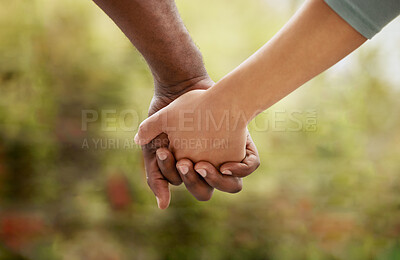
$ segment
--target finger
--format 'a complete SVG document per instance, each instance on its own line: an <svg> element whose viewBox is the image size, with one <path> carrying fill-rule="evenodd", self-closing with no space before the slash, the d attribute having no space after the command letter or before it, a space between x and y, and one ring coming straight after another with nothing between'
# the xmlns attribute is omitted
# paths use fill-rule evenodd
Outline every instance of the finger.
<svg viewBox="0 0 400 260"><path fill-rule="evenodd" d="M146 172L146 176L148 185L153 192L156 197L158 206L161 209L165 209L169 206L170 200L170 194L168 182L163 176L159 170L156 158L153 153L148 150L143 150L144 159Z"/></svg>
<svg viewBox="0 0 400 260"><path fill-rule="evenodd" d="M193 167L193 163L187 159L182 159L177 162L176 166L187 189L197 200L202 201L207 201L211 199L214 189L209 185L207 183L200 175L196 173Z"/></svg>
<svg viewBox="0 0 400 260"><path fill-rule="evenodd" d="M207 162L200 162L195 164L195 168L196 172L198 172L210 186L224 192L235 193L242 191L242 179L235 177L221 174L211 163Z"/></svg>
<svg viewBox="0 0 400 260"><path fill-rule="evenodd" d="M134 140L136 144L141 145L141 146L147 144L156 137L163 132L162 129L162 113L159 111L146 119L141 123L139 127L138 132L135 136Z"/></svg>
<svg viewBox="0 0 400 260"><path fill-rule="evenodd" d="M171 184L176 185L176 186L181 184L182 180L176 168L176 162L174 157L172 153L166 148L158 148L156 152L158 166L162 174Z"/></svg>
<svg viewBox="0 0 400 260"><path fill-rule="evenodd" d="M220 168L220 172L225 175L243 178L249 175L255 171L259 166L260 164L260 160L258 152L256 147L250 135L248 133L246 144L246 157L240 163L230 162L223 164Z"/></svg>

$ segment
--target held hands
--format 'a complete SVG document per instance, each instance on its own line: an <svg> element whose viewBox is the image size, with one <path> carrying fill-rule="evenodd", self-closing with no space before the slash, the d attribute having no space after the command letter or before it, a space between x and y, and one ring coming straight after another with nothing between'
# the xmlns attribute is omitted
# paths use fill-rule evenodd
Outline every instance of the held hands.
<svg viewBox="0 0 400 260"><path fill-rule="evenodd" d="M168 207L170 202L171 196L168 184L179 185L183 182L189 192L199 201L207 201L212 197L214 188L223 192L236 193L242 189L242 178L247 176L254 172L260 164L260 160L256 146L247 132L246 149L246 157L240 162L229 162L222 165L219 170L210 163L205 161L194 164L191 160L187 159L175 160L174 156L168 148L169 142L167 135L163 133L146 145L142 146L147 182L157 199L157 204L160 209L164 209ZM149 115L152 115L166 106L185 93L195 90L207 90L215 83L208 77L204 77L185 81L177 85L169 85L165 87L156 85L156 93L152 100L149 110Z"/></svg>
<svg viewBox="0 0 400 260"><path fill-rule="evenodd" d="M176 159L179 160L186 158L194 162L206 161L217 167L226 162L240 162L246 157L246 146L247 134L246 121L238 111L231 107L229 103L223 103L217 98L211 94L209 90L194 90L184 94L169 105L148 118L140 125L138 133L135 137L135 142L141 145L147 144L159 135L163 133L167 134L169 141L169 148L174 154Z"/></svg>

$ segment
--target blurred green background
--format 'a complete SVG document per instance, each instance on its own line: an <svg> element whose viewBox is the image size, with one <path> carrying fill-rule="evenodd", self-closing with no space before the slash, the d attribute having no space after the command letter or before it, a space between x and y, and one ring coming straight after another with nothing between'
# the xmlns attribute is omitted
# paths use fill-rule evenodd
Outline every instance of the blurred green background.
<svg viewBox="0 0 400 260"><path fill-rule="evenodd" d="M262 164L256 172L245 179L243 192L233 195L216 191L210 202L198 202L181 186L172 188L172 201L169 209L162 211L157 208L154 196L146 184L140 149L133 147L112 147L106 140L130 140L135 131L124 131L116 125L117 131L104 131L102 118L89 125L87 131L82 131L82 111L93 110L99 112L113 110L110 117L117 118L128 108L139 112L139 118L127 117L128 124L134 127L144 118L152 95L152 77L142 57L104 13L90 1L19 0L15 1L0 0L0 259L48 259L83 260L156 259L361 259L400 259L400 27L399 20L395 21L378 36L332 69L312 81L258 117L249 127L260 152ZM178 6L186 25L203 53L207 69L214 80L221 78L272 37L296 10L302 1L245 0L178 0ZM104 146L95 147L92 140L101 140ZM82 145L87 139L89 148Z"/></svg>

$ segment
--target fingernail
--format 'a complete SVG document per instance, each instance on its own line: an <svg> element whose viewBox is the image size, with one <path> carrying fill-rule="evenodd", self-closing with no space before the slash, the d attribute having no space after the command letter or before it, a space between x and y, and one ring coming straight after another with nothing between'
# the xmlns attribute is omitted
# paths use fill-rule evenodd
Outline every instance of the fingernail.
<svg viewBox="0 0 400 260"><path fill-rule="evenodd" d="M184 175L186 175L188 173L189 169L187 166L183 165L177 167L180 172Z"/></svg>
<svg viewBox="0 0 400 260"><path fill-rule="evenodd" d="M162 161L166 160L167 158L167 154L164 152L156 152L158 158Z"/></svg>
<svg viewBox="0 0 400 260"><path fill-rule="evenodd" d="M158 197L156 195L156 197L158 208L162 209L160 207L160 201Z"/></svg>
<svg viewBox="0 0 400 260"><path fill-rule="evenodd" d="M196 169L196 170L204 179L207 175L207 171L204 169Z"/></svg>
<svg viewBox="0 0 400 260"><path fill-rule="evenodd" d="M137 132L134 138L134 142L137 144L139 144L139 137Z"/></svg>
<svg viewBox="0 0 400 260"><path fill-rule="evenodd" d="M227 175L232 175L232 172L230 170L226 170L222 172L222 174Z"/></svg>

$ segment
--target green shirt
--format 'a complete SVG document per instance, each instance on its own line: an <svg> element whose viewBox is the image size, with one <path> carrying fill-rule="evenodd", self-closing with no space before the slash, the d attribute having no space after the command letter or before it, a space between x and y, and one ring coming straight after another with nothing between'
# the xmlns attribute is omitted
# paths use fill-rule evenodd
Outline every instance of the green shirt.
<svg viewBox="0 0 400 260"><path fill-rule="evenodd" d="M365 37L370 39L392 20L400 14L400 0L324 0L332 9L355 29Z"/></svg>

